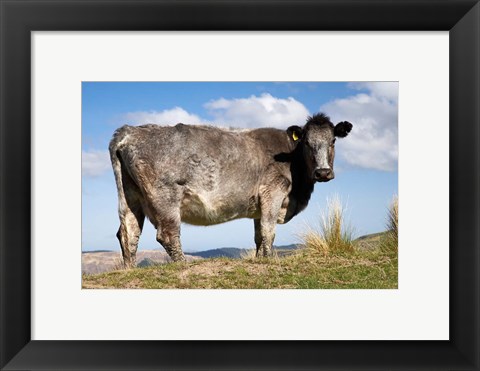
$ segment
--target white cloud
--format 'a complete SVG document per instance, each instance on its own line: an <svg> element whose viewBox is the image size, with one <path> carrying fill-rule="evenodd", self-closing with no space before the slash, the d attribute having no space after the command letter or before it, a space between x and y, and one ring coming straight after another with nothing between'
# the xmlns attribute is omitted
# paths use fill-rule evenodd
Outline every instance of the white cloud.
<svg viewBox="0 0 480 371"><path fill-rule="evenodd" d="M207 122L196 115L188 112L180 107L174 107L174 108L161 111L142 111L130 112L122 115L123 123L133 125L155 124L164 125L176 125L177 123L194 124L206 124Z"/></svg>
<svg viewBox="0 0 480 371"><path fill-rule="evenodd" d="M237 127L251 128L263 126L285 128L291 125L302 125L305 121L309 113L306 107L300 102L291 97L284 99L274 97L267 93L257 96L253 95L247 98L226 99L222 98L208 102L203 106L215 117L214 122L223 125Z"/></svg>
<svg viewBox="0 0 480 371"><path fill-rule="evenodd" d="M90 177L100 176L101 175L108 170L111 169L111 163L110 159L109 152L105 150L93 150L89 151L82 151L82 175Z"/></svg>
<svg viewBox="0 0 480 371"><path fill-rule="evenodd" d="M369 89L369 94L362 93L343 99L339 99L326 103L320 107L320 111L324 112L330 116L333 122L348 121L354 125L353 130L346 139L337 141L337 153L349 164L360 167L388 171L397 170L398 156L398 83L374 83L350 84L353 89Z"/></svg>
<svg viewBox="0 0 480 371"><path fill-rule="evenodd" d="M355 83L350 83L349 86L350 87L357 90L361 90L365 89L370 91L371 95L376 97L380 99L385 99L393 101L398 102L398 97L399 87L398 82L357 82Z"/></svg>
<svg viewBox="0 0 480 371"><path fill-rule="evenodd" d="M300 102L290 97L286 99L276 98L269 94L265 93L259 96L253 95L247 98L237 98L228 100L224 98L209 101L203 105L213 117L211 121L194 114L190 113L181 107L177 107L160 111L141 111L129 112L121 115L121 120L123 124L135 125L151 124L168 125L174 125L180 122L187 124L207 124L219 126L224 126L244 128L264 127L274 127L285 128L291 125L302 125L310 114L306 107Z"/></svg>

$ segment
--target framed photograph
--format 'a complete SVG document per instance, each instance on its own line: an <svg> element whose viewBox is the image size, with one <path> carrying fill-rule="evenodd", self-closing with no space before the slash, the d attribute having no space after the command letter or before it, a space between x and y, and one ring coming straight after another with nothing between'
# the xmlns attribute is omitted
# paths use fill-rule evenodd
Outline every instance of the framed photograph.
<svg viewBox="0 0 480 371"><path fill-rule="evenodd" d="M260 2L78 1L2 1L1 6L1 277L1 369L442 369L479 370L478 203L480 55L480 6L477 1L387 2ZM328 208L324 199L337 192L341 196L320 232L305 234L299 214L317 216ZM360 231L354 238L333 222L344 201L353 208L349 216ZM243 217L259 220L222 229L183 226L180 243L179 221L195 225L216 224ZM160 159L163 166L151 193L144 164ZM316 189L308 207L298 208L305 196L305 183L296 181L299 168ZM155 227L145 228L136 251L144 217ZM220 257L228 251L243 257L234 261ZM332 230L340 231L334 245L327 238ZM107 268L97 263L102 255L111 260ZM177 203L181 220L171 223ZM292 246L292 235L300 236L300 244ZM256 172L252 168L270 169L267 175ZM220 254L217 260L202 259L210 254ZM158 265L160 258L174 263Z"/></svg>
<svg viewBox="0 0 480 371"><path fill-rule="evenodd" d="M82 288L89 289L363 289L398 289L398 81L342 82L293 81L121 82L89 81L82 84ZM262 42L261 34L248 41L249 49ZM152 194L145 177L153 172L154 189ZM35 37L37 51L47 37ZM181 237L173 241L165 237L173 234ZM160 36L154 43L159 45L166 40ZM208 37L204 34L203 43L206 49ZM39 85L35 94L43 95ZM318 43L329 41L323 36ZM445 88L443 99L449 98ZM181 37L176 43L185 43Z"/></svg>

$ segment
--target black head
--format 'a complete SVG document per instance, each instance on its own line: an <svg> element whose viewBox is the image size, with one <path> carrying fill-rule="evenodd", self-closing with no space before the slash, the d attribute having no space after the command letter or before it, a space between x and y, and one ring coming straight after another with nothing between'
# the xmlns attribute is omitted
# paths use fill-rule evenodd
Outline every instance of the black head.
<svg viewBox="0 0 480 371"><path fill-rule="evenodd" d="M335 154L335 142L337 137L342 138L346 137L352 129L353 125L346 121L341 122L335 125L331 122L329 117L322 113L319 113L307 118L306 124L302 127L298 126L292 126L287 129L287 132L294 142L301 148L308 174L309 174L314 181L324 182L334 179L334 174L333 166Z"/></svg>

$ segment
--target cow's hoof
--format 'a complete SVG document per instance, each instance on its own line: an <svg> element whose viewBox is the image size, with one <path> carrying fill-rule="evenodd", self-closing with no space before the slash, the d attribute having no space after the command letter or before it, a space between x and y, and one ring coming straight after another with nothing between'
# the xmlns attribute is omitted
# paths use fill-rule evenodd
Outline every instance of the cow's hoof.
<svg viewBox="0 0 480 371"><path fill-rule="evenodd" d="M173 262L187 262L187 261L184 255L182 254L183 255L171 257Z"/></svg>

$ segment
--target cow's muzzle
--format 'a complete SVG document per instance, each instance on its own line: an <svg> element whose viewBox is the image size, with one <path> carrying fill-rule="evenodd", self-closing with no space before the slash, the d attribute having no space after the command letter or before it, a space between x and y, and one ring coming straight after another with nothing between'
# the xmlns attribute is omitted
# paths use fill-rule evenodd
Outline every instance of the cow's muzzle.
<svg viewBox="0 0 480 371"><path fill-rule="evenodd" d="M334 173L331 169L327 168L319 168L314 171L314 177L315 181L320 182L326 182L332 180L334 177Z"/></svg>

